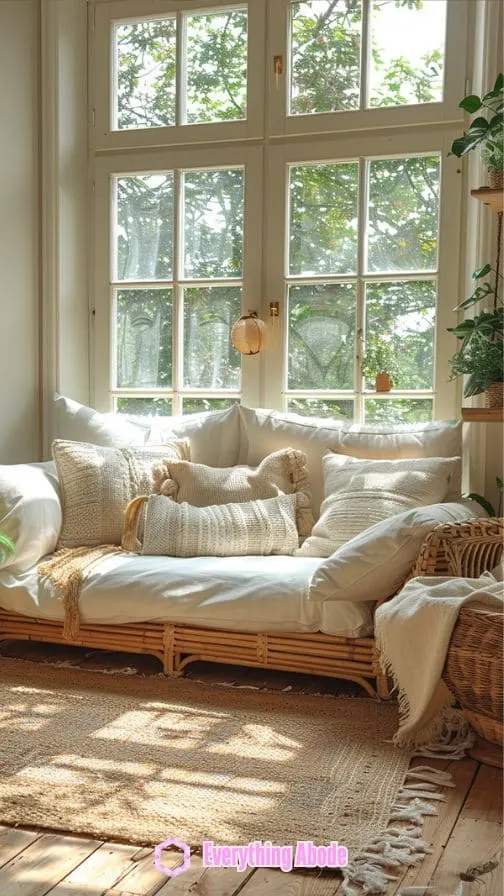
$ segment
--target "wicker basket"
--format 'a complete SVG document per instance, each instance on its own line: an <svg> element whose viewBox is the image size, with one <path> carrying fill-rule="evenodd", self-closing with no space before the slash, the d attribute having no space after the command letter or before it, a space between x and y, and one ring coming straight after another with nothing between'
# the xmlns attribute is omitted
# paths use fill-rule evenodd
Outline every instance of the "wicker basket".
<svg viewBox="0 0 504 896"><path fill-rule="evenodd" d="M504 383L498 382L494 382L488 386L485 392L485 402L487 408L496 408L501 409L504 405Z"/></svg>
<svg viewBox="0 0 504 896"><path fill-rule="evenodd" d="M504 613L475 605L470 605L461 609L451 640L443 676L446 683L464 710L464 714L477 733L492 743L503 745L503 712L504 708L503 661Z"/></svg>

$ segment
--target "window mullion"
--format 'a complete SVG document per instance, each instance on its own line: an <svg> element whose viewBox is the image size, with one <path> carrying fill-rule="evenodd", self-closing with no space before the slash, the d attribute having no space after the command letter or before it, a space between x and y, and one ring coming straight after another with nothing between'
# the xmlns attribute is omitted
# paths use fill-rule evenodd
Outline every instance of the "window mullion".
<svg viewBox="0 0 504 896"><path fill-rule="evenodd" d="M183 220L183 194L182 173L177 169L174 173L174 238L173 242L174 260L174 282L172 320L172 379L173 401L172 410L174 415L182 413L180 390L183 382L183 288L180 283L182 269L183 238L182 234Z"/></svg>
<svg viewBox="0 0 504 896"><path fill-rule="evenodd" d="M365 158L359 158L359 195L358 228L357 273L356 296L356 328L355 365L354 373L355 381L355 399L354 418L359 422L363 422L364 416L363 381L361 369L365 321L365 283L363 277L366 267L366 248L368 217L368 202L369 164Z"/></svg>
<svg viewBox="0 0 504 896"><path fill-rule="evenodd" d="M187 81L185 61L186 57L186 40L187 36L186 17L179 11L176 17L177 26L176 31L176 124L180 125L185 122L186 116L185 102Z"/></svg>
<svg viewBox="0 0 504 896"><path fill-rule="evenodd" d="M362 0L362 17L361 40L361 49L360 64L361 68L360 87L360 111L366 110L368 104L369 67L371 52L371 0Z"/></svg>

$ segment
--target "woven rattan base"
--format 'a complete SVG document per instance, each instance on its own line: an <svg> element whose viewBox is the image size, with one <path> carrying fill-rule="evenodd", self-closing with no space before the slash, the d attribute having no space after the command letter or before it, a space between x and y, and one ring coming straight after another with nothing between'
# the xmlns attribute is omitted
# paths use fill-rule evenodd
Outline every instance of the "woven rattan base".
<svg viewBox="0 0 504 896"><path fill-rule="evenodd" d="M175 677L181 676L189 664L196 661L204 661L318 675L344 679L356 682L372 696L387 696L387 681L375 671L374 638L351 639L319 633L295 634L243 632L228 630L218 630L163 623L133 623L121 625L81 625L79 638L70 640L63 638L63 623L0 611L0 641L8 639L30 640L124 652L154 655L161 661L166 674Z"/></svg>

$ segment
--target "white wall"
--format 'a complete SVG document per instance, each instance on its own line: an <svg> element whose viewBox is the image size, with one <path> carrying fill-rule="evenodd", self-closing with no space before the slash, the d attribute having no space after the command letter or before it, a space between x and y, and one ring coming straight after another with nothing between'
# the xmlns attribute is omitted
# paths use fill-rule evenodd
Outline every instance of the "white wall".
<svg viewBox="0 0 504 896"><path fill-rule="evenodd" d="M0 0L0 310L0 463L6 463L36 460L40 457L39 367L39 191L38 36L38 0Z"/></svg>
<svg viewBox="0 0 504 896"><path fill-rule="evenodd" d="M88 250L89 211L87 105L87 0L41 0L42 141L42 298L43 320L42 342L43 348L42 383L43 405L43 457L49 457L52 438L56 433L52 416L52 397L55 390L83 403L89 404L89 353Z"/></svg>

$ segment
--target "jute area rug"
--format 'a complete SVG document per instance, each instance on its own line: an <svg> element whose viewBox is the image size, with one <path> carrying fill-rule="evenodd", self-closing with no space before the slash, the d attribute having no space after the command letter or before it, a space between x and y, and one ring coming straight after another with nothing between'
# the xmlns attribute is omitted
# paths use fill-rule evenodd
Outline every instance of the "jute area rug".
<svg viewBox="0 0 504 896"><path fill-rule="evenodd" d="M224 844L240 844L258 840L289 844L301 839L327 844L335 840L354 852L385 829L407 771L410 755L388 743L397 727L397 708L366 699L314 697L219 687L188 681L101 674L16 660L0 659L0 822L68 831L150 845L174 836L198 848L205 838Z"/></svg>

